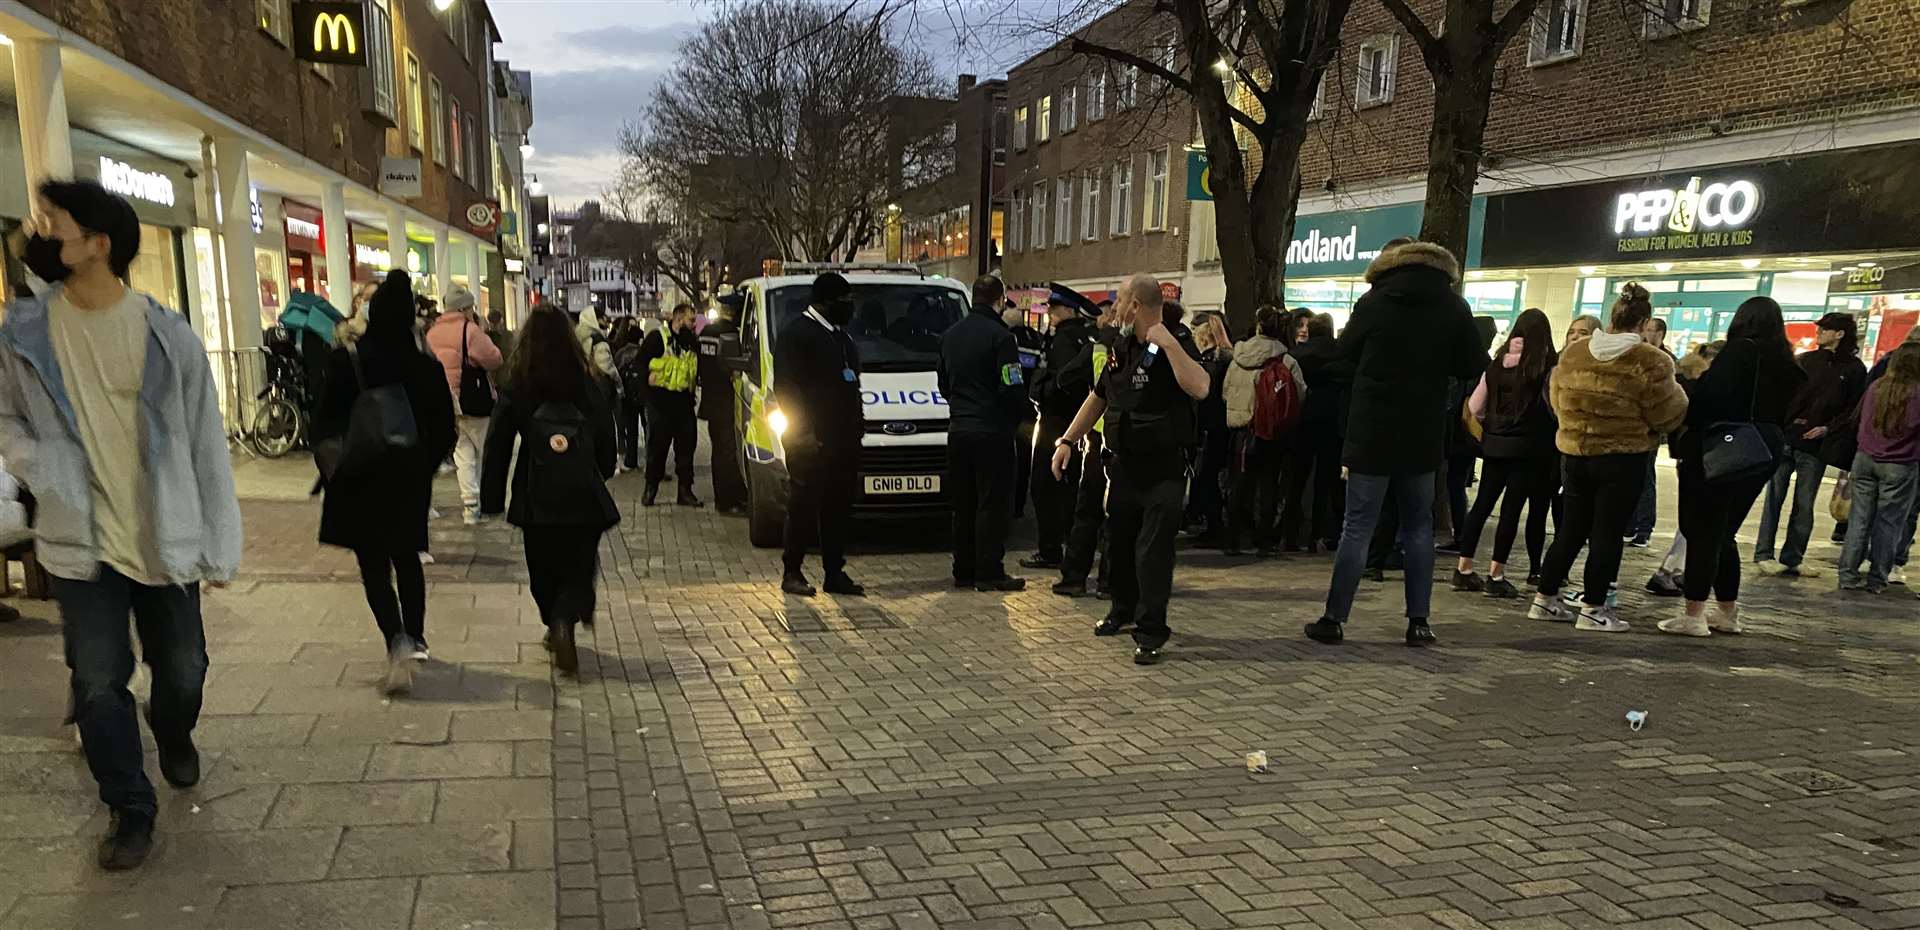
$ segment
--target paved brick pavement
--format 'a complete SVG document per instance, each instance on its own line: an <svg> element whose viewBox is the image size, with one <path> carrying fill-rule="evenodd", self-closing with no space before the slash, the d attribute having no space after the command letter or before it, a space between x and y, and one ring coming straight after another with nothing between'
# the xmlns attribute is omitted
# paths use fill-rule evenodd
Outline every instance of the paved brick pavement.
<svg viewBox="0 0 1920 930"><path fill-rule="evenodd" d="M57 714L61 682L56 628L43 604L0 632L0 914L0 927L622 928L1514 928L1920 928L1919 600L1835 597L1824 582L1751 581L1750 636L1684 640L1651 632L1672 604L1624 594L1634 632L1614 637L1524 621L1519 604L1437 592L1438 649L1400 647L1396 585L1367 587L1346 646L1318 648L1297 635L1321 599L1329 559L1302 556L1261 564L1183 553L1167 663L1139 670L1124 642L1092 638L1099 602L953 592L927 526L875 527L853 567L875 596L801 603L777 595L777 556L747 548L739 520L669 507L641 510L631 475L616 482L629 519L609 541L601 609L576 682L550 678L510 532L437 525L428 634L437 657L414 699L387 703L373 690L380 658L348 559L312 543L315 515L298 468L248 465L242 475L250 539L244 583L209 600L214 670L202 739L210 769L200 789L163 793L163 841L143 873L104 877L85 862L105 819ZM1248 774L1241 760L1253 748L1269 753L1270 772ZM1634 552L1623 578L1638 583L1654 552ZM1644 731L1627 730L1627 709L1651 711Z"/></svg>

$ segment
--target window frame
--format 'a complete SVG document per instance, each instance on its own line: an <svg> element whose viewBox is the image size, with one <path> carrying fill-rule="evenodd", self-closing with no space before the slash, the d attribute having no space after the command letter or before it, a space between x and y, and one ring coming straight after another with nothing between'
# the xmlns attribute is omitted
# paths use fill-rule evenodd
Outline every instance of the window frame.
<svg viewBox="0 0 1920 930"><path fill-rule="evenodd" d="M413 150L424 153L426 141L425 108L425 91L420 60L409 49L405 54L404 64L408 98L408 140Z"/></svg>
<svg viewBox="0 0 1920 930"><path fill-rule="evenodd" d="M1137 92L1139 80L1139 69L1137 65L1127 65L1121 72L1122 78L1116 81L1115 111L1133 109L1137 102Z"/></svg>
<svg viewBox="0 0 1920 930"><path fill-rule="evenodd" d="M1071 245L1074 238L1073 207L1075 192L1073 175L1067 173L1056 180L1053 224L1054 230L1053 244L1057 247L1065 247Z"/></svg>
<svg viewBox="0 0 1920 930"><path fill-rule="evenodd" d="M1101 170L1097 167L1089 167L1083 171L1081 179L1081 208L1082 212L1081 233L1082 240L1090 242L1100 239L1100 221L1099 197L1101 185Z"/></svg>
<svg viewBox="0 0 1920 930"><path fill-rule="evenodd" d="M1031 251L1044 251L1047 246L1049 230L1046 224L1046 206L1049 200L1050 190L1048 179L1042 179L1035 182L1031 189L1032 193L1029 205L1031 213L1028 245Z"/></svg>
<svg viewBox="0 0 1920 930"><path fill-rule="evenodd" d="M1527 64L1531 67L1540 67L1576 59L1582 54L1589 9L1589 0L1542 0L1542 6L1535 12L1530 30ZM1570 44L1559 48L1552 20L1556 13L1570 8L1573 16L1573 34Z"/></svg>
<svg viewBox="0 0 1920 930"><path fill-rule="evenodd" d="M1013 149L1017 152L1025 151L1028 147L1028 141L1030 125L1030 110L1028 106L1024 105L1014 108L1012 122Z"/></svg>
<svg viewBox="0 0 1920 930"><path fill-rule="evenodd" d="M1323 71L1317 84L1314 98L1306 118L1308 122L1319 121L1326 116L1325 96L1326 82L1326 72Z"/></svg>
<svg viewBox="0 0 1920 930"><path fill-rule="evenodd" d="M1394 99L1397 71L1398 49L1398 35L1376 35L1360 41L1357 52L1358 72L1356 83L1355 106L1356 110L1389 104ZM1372 91L1373 77L1384 71L1383 89L1377 94ZM1377 71L1370 66L1370 51L1377 51L1381 57L1382 67Z"/></svg>
<svg viewBox="0 0 1920 930"><path fill-rule="evenodd" d="M1102 121L1106 115L1106 90L1109 76L1103 70L1088 81L1087 106L1087 124Z"/></svg>
<svg viewBox="0 0 1920 930"><path fill-rule="evenodd" d="M255 23L261 32L284 47L291 48L291 7L290 0L255 0Z"/></svg>
<svg viewBox="0 0 1920 930"><path fill-rule="evenodd" d="M431 125L430 134L432 145L431 157L434 164L443 167L447 167L447 119L446 94L443 85L435 75L428 74Z"/></svg>
<svg viewBox="0 0 1920 930"><path fill-rule="evenodd" d="M483 144L484 140L479 130L478 112L469 108L463 115L462 137L467 143L466 148L469 162L467 177L470 184L484 195L488 193L485 169L487 158L487 147Z"/></svg>
<svg viewBox="0 0 1920 930"><path fill-rule="evenodd" d="M1129 155L1113 164L1112 173L1114 180L1109 197L1110 207L1109 236L1114 239L1133 235L1131 205L1133 188L1134 158Z"/></svg>
<svg viewBox="0 0 1920 930"><path fill-rule="evenodd" d="M1059 110L1060 136L1075 132L1077 125L1078 83L1071 83L1062 90Z"/></svg>
<svg viewBox="0 0 1920 930"><path fill-rule="evenodd" d="M1027 191L1023 188L1016 188L1011 194L1009 208L1009 220L1005 228L1005 250L1009 255L1023 250L1024 242Z"/></svg>
<svg viewBox="0 0 1920 930"><path fill-rule="evenodd" d="M1664 12L1665 0L1652 0L1644 11L1642 35L1650 39L1664 38L1706 27L1710 23L1712 0L1673 0L1683 5L1691 1L1697 8L1693 15L1670 20ZM1658 4L1662 9L1654 10L1654 4Z"/></svg>
<svg viewBox="0 0 1920 930"><path fill-rule="evenodd" d="M1159 149L1149 150L1146 154L1146 164L1143 179L1143 204L1142 229L1146 232L1162 232L1167 229L1170 216L1169 190L1170 186L1171 146L1166 146ZM1154 161L1156 156L1160 157L1159 175L1154 174ZM1154 201L1157 186L1157 203ZM1158 215L1156 223L1156 206Z"/></svg>
<svg viewBox="0 0 1920 930"><path fill-rule="evenodd" d="M395 42L392 19L386 0L372 0L367 6L367 24L366 46L369 65L364 69L368 98L364 102L370 111L385 118L395 126L399 125L400 91L396 69Z"/></svg>
<svg viewBox="0 0 1920 930"><path fill-rule="evenodd" d="M1052 137L1052 98L1050 94L1041 96L1036 102L1034 110L1034 131L1036 144L1044 144L1050 141Z"/></svg>

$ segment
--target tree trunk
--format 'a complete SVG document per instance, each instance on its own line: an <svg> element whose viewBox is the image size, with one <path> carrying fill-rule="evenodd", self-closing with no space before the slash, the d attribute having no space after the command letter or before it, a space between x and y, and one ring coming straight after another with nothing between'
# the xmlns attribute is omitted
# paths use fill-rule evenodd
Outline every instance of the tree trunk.
<svg viewBox="0 0 1920 930"><path fill-rule="evenodd" d="M1474 191L1479 173L1497 55L1487 55L1484 62L1477 62L1436 79L1436 93L1429 142L1429 166L1420 239L1447 247L1466 268Z"/></svg>

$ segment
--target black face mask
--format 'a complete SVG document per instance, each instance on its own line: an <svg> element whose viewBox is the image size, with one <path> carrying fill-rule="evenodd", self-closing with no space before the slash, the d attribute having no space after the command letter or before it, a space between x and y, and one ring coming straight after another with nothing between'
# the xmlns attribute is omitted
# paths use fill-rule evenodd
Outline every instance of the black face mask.
<svg viewBox="0 0 1920 930"><path fill-rule="evenodd" d="M845 327L850 323L854 315L855 307L854 301L850 299L839 299L831 302L822 309L823 315L836 326Z"/></svg>
<svg viewBox="0 0 1920 930"><path fill-rule="evenodd" d="M21 259L30 272L49 284L59 283L70 277L72 271L61 258L63 241L34 234L27 239Z"/></svg>

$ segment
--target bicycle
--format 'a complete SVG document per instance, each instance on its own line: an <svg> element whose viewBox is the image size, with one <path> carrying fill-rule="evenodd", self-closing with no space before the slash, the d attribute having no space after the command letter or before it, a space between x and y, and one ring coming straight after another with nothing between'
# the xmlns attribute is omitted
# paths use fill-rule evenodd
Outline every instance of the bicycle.
<svg viewBox="0 0 1920 930"><path fill-rule="evenodd" d="M266 355L267 385L255 398L260 402L254 416L251 429L244 438L253 451L264 458L279 458L308 445L310 425L307 413L308 401L304 371L296 348L283 329L277 326L267 341L269 349Z"/></svg>

